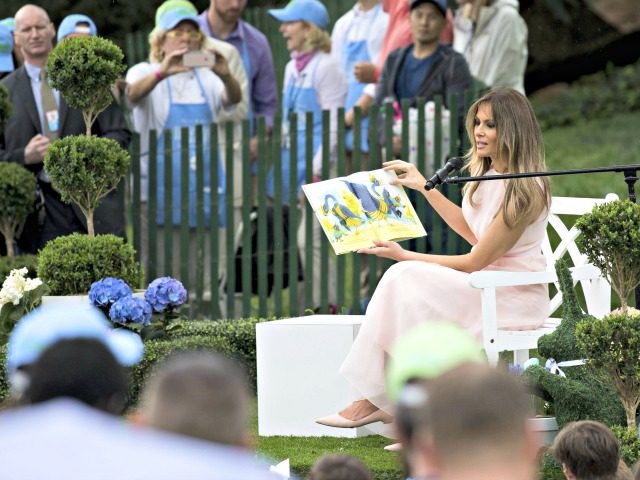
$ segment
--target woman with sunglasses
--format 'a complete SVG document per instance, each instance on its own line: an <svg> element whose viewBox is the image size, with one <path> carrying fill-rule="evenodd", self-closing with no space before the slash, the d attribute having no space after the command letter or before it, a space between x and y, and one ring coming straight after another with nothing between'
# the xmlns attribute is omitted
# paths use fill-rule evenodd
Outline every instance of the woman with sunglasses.
<svg viewBox="0 0 640 480"><path fill-rule="evenodd" d="M151 130L157 131L157 217L150 220L165 228L173 228L175 234L182 221L181 182L188 182L189 198L188 222L192 230L196 225L196 150L195 125L203 125L204 191L204 207L205 225L209 227L211 219L210 197L213 192L219 194L218 226L224 226L224 174L221 158L218 167L218 183L214 188L211 184L209 127L224 109L230 109L241 101L242 96L240 84L230 73L227 61L219 52L205 49L206 36L200 31L196 8L188 0L169 0L160 6L156 14L156 26L150 35L150 62L143 62L132 67L127 74L127 98L131 105L134 128L141 134L141 177L146 180L149 157L149 134ZM165 138L167 130L171 131L171 168L172 199L171 218L165 218L164 208L165 200ZM203 66L190 67L184 65L185 53L200 51L215 56L215 62L211 67ZM188 148L189 170L188 178L181 178L182 151L181 130L188 126ZM143 184L143 202L146 198L147 186Z"/></svg>

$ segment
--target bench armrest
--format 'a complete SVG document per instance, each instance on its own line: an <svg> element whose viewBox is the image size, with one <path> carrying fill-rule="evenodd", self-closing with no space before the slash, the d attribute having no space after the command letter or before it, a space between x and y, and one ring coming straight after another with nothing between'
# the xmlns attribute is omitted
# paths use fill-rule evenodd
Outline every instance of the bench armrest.
<svg viewBox="0 0 640 480"><path fill-rule="evenodd" d="M532 272L489 271L477 271L470 274L469 282L472 287L481 289L488 288L529 285L548 283L552 283L557 281L556 271ZM574 282L577 281L593 279L600 277L601 273L598 268L590 264L586 264L581 266L570 268Z"/></svg>

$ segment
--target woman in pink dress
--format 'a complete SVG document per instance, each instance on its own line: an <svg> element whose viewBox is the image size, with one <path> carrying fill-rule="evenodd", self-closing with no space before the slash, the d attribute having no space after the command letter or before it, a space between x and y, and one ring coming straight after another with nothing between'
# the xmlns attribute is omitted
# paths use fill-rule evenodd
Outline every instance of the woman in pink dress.
<svg viewBox="0 0 640 480"><path fill-rule="evenodd" d="M417 253L405 250L396 241L376 242L376 246L359 251L398 261L383 276L368 307L365 319L352 348L340 370L361 397L339 413L319 419L318 423L338 427L355 427L378 421L392 422L391 406L385 394L385 366L395 340L418 324L431 321L452 321L479 337L482 328L480 291L469 286L469 273L480 270L536 271L544 270L545 262L541 252L541 244L545 235L550 199L549 183L546 178L528 178L466 183L462 207L457 206L436 190L425 191L426 180L412 164L398 160L384 163L385 170L394 170L398 175L396 183L421 192L434 209L452 229L473 246L469 254L448 256ZM544 171L544 148L540 129L531 106L524 96L512 89L495 89L473 103L467 115L466 129L473 146L468 155L468 167L472 176ZM549 300L546 285L501 288L497 290L497 309L500 328L525 329L539 327L548 314Z"/></svg>

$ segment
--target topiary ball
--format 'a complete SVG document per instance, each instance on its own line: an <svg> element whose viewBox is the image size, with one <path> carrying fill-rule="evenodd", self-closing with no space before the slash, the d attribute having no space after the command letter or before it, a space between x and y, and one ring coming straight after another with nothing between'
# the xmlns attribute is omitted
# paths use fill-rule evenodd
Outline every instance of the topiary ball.
<svg viewBox="0 0 640 480"><path fill-rule="evenodd" d="M106 277L112 277L121 279L133 287L138 286L141 281L141 266L135 259L135 252L131 244L126 244L122 238L112 235L98 235L93 238L83 234L75 233L71 235L56 238L48 242L40 252L38 260L38 277L49 286L51 295L68 295L87 294L92 284L96 281Z"/></svg>

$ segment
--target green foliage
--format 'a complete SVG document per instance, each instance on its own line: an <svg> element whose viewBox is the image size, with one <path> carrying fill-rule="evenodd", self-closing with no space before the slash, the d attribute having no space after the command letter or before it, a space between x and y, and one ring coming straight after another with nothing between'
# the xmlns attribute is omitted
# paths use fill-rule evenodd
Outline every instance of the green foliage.
<svg viewBox="0 0 640 480"><path fill-rule="evenodd" d="M627 414L627 428L635 428L635 420L637 407L640 403L640 315L628 313L613 313L600 320L585 320L579 323L576 329L577 342L588 358L587 365L597 373L610 376L618 391L619 396Z"/></svg>
<svg viewBox="0 0 640 480"><path fill-rule="evenodd" d="M556 359L557 361L578 359L583 356L577 347L574 333L577 323L587 316L580 308L569 268L565 260L560 259L556 262L555 267L562 296L563 319L559 326L553 333L542 336L538 342L538 353L543 357Z"/></svg>
<svg viewBox="0 0 640 480"><path fill-rule="evenodd" d="M161 339L147 340L145 343L145 349L144 356L141 362L132 368L128 404L132 406L137 404L141 391L152 372L153 367L170 355L177 352L187 350L214 350L220 353L230 355L233 353L232 347L224 338L216 337L213 338L202 335L195 335L169 339Z"/></svg>
<svg viewBox="0 0 640 480"><path fill-rule="evenodd" d="M640 440L638 437L638 433L637 429L629 429L617 425L610 428L618 439L620 446L620 456L628 466L632 467L640 458Z"/></svg>
<svg viewBox="0 0 640 480"><path fill-rule="evenodd" d="M98 205L100 200L116 187L128 170L130 162L129 154L114 139L94 137L87 137L82 136L69 136L57 140L51 144L44 159L44 163L53 186L60 192L63 201L76 203L86 216L89 234L93 237L93 212Z"/></svg>
<svg viewBox="0 0 640 480"><path fill-rule="evenodd" d="M36 179L34 175L19 164L6 162L0 162L0 232L4 235L7 248L7 255L12 258L14 257L13 246L13 242L15 233L24 223L27 217L33 209L36 198Z"/></svg>
<svg viewBox="0 0 640 480"><path fill-rule="evenodd" d="M82 110L84 114L88 133L96 116L112 102L111 87L115 82L125 71L124 56L119 47L109 40L95 36L68 38L58 44L49 56L47 63L47 70L52 86L60 92L70 106Z"/></svg>
<svg viewBox="0 0 640 480"><path fill-rule="evenodd" d="M63 295L86 294L92 283L106 277L120 278L133 287L138 286L141 281L141 267L134 257L134 249L121 238L113 235L99 235L93 238L86 235L75 233L68 236L59 237L48 242L40 253L38 261L38 275L50 288L52 295Z"/></svg>
<svg viewBox="0 0 640 480"><path fill-rule="evenodd" d="M625 416L622 406L618 400L614 386L607 376L599 372L595 372L586 366L568 367L564 369L567 378L552 374L541 366L530 366L523 374L524 381L535 389L537 395L546 401L553 402L557 422L560 427L569 422L586 419L597 420L609 425L623 423ZM585 319L597 322L594 318L581 311L566 262L558 261L556 265L560 289L563 296L563 320L553 333L541 337L538 343L538 352L545 357L554 359L558 362L585 358L585 353L578 344L576 337L576 326Z"/></svg>
<svg viewBox="0 0 640 480"><path fill-rule="evenodd" d="M37 263L38 259L36 255L20 255L12 259L8 257L0 257L0 281L1 281L8 276L11 270L27 267L28 272L26 277L33 278L37 277Z"/></svg>
<svg viewBox="0 0 640 480"><path fill-rule="evenodd" d="M534 100L533 104L540 124L543 130L555 127L570 125L590 119L607 118L620 113L640 110L640 62L626 66L615 68L610 66L607 70L583 77L572 84L570 89L552 102L541 103Z"/></svg>
<svg viewBox="0 0 640 480"><path fill-rule="evenodd" d="M9 99L9 94L7 88L3 85L0 84L0 134L3 132L7 122L11 115L12 111L12 105Z"/></svg>
<svg viewBox="0 0 640 480"><path fill-rule="evenodd" d="M255 319L237 320L199 321L186 321L182 320L172 323L177 327L172 332L172 337L177 338L189 336L207 336L207 337L224 339L228 341L233 351L233 355L245 365L249 377L250 383L255 390L257 379L256 354L256 338L255 327L259 320Z"/></svg>
<svg viewBox="0 0 640 480"><path fill-rule="evenodd" d="M575 225L581 230L581 234L577 239L578 246L587 256L590 262L599 268L607 278L613 289L617 293L622 306L626 306L629 295L640 282L640 205L634 203L629 200L621 200L596 206L592 211L578 219Z"/></svg>
<svg viewBox="0 0 640 480"><path fill-rule="evenodd" d="M9 386L7 377L6 372L6 364L7 344L0 344L0 402L3 402L9 398Z"/></svg>

